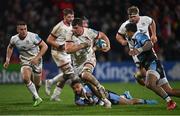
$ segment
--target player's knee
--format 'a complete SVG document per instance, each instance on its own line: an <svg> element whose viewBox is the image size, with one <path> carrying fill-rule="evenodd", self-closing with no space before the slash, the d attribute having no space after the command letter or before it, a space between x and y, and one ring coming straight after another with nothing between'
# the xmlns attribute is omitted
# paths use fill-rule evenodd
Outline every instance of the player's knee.
<svg viewBox="0 0 180 116"><path fill-rule="evenodd" d="M69 80L67 79L71 79L75 78L75 74L74 73L70 73L68 74L64 74L63 78L64 78L65 81Z"/></svg>
<svg viewBox="0 0 180 116"><path fill-rule="evenodd" d="M23 82L26 84L27 84L31 81L30 77L31 79L30 75L26 74L25 73L22 77Z"/></svg>
<svg viewBox="0 0 180 116"><path fill-rule="evenodd" d="M151 89L156 87L156 84L153 82L154 83L148 82L147 81L146 86L147 88Z"/></svg>
<svg viewBox="0 0 180 116"><path fill-rule="evenodd" d="M64 87L66 81L64 80L65 81L58 82L56 86L62 88Z"/></svg>
<svg viewBox="0 0 180 116"><path fill-rule="evenodd" d="M75 72L74 71L71 65L68 64L68 65L62 67L62 70L64 74L67 74Z"/></svg>
<svg viewBox="0 0 180 116"><path fill-rule="evenodd" d="M88 77L89 79L90 74L91 73L87 71L83 71L81 75L81 78L85 80L87 80Z"/></svg>
<svg viewBox="0 0 180 116"><path fill-rule="evenodd" d="M23 81L26 85L30 83L30 79L24 78L23 77Z"/></svg>

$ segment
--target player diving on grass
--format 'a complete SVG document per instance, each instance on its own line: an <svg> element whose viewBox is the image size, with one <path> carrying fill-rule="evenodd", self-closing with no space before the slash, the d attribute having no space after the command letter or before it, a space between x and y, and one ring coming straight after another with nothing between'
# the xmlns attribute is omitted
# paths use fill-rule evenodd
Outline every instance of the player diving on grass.
<svg viewBox="0 0 180 116"><path fill-rule="evenodd" d="M93 105L104 105L104 102L97 96L99 96L97 92L97 88L89 84L82 84L80 80L76 80L71 83L71 86L74 92L75 96L75 104L80 106ZM133 99L129 92L130 91L125 91L122 95L118 95L118 94L108 90L105 91L106 96L110 101L113 105L126 105L143 104L155 104L159 103L155 100L149 100L134 98Z"/></svg>
<svg viewBox="0 0 180 116"><path fill-rule="evenodd" d="M38 91L41 85L42 67L42 57L45 53L47 49L48 48L46 44L37 34L27 31L27 27L26 23L21 21L17 23L17 32L19 33L13 36L12 36L9 44L7 48L6 60L4 64L4 68L8 68L9 63L13 52L13 48L16 47L19 51L20 55L19 57L21 61L21 72L22 78L27 87L31 93L33 97L35 102L34 102L33 106L38 106L42 101L38 94Z"/></svg>
<svg viewBox="0 0 180 116"><path fill-rule="evenodd" d="M130 55L136 58L136 66L145 68L146 72L145 85L146 87L154 92L167 102L167 108L168 110L172 110L176 108L176 102L175 102L171 99L169 95L166 91L162 86L168 84L168 80L167 80L165 72L162 65L157 56L153 48L153 44L150 40L148 36L144 33L140 31L137 30L137 25L134 23L129 23L125 25L126 32L126 36L129 46L129 55Z"/></svg>

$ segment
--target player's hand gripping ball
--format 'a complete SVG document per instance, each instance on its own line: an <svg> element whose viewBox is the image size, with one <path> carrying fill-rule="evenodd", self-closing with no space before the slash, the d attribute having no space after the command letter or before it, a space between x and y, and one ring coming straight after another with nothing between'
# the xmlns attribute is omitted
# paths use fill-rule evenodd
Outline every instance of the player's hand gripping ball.
<svg viewBox="0 0 180 116"><path fill-rule="evenodd" d="M99 40L96 40L95 44L98 49L102 49L106 47L107 47L107 45L105 41L106 40L101 39L97 39Z"/></svg>

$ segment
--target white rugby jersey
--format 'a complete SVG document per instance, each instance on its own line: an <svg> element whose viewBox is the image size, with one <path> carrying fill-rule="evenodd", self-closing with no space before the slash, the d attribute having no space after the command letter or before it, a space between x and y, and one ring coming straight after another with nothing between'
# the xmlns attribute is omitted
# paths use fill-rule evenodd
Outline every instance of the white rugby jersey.
<svg viewBox="0 0 180 116"><path fill-rule="evenodd" d="M93 47L94 43L97 38L99 34L99 32L95 30L88 28L84 28L84 31L82 35L78 36L74 35L73 32L68 33L66 38L66 42L74 42L74 44L89 43L90 45L90 47L85 48L75 52L70 55L73 57L71 57L74 64L72 65L80 65L84 63L86 61L91 58L94 58L95 56L95 52L94 54Z"/></svg>
<svg viewBox="0 0 180 116"><path fill-rule="evenodd" d="M65 43L67 31L68 32L72 30L72 25L69 26L65 25L63 21L59 22L56 26L55 25L51 33L51 35L56 37L56 42L60 45L66 44Z"/></svg>
<svg viewBox="0 0 180 116"><path fill-rule="evenodd" d="M20 54L19 59L20 57L21 62L22 60L25 61L23 60L28 61L29 61L36 56L39 52L39 46L37 46L41 43L42 39L38 36L39 35L31 32L28 32L26 37L23 40L19 38L19 34L17 34L11 37L10 44L12 46L16 47L18 50Z"/></svg>
<svg viewBox="0 0 180 116"><path fill-rule="evenodd" d="M140 19L137 24L137 28L140 32L145 33L149 38L149 26L152 22L152 18L151 18L147 16L140 16ZM126 31L125 27L126 25L127 24L131 22L128 20L122 24L119 29L118 32L119 33L124 35Z"/></svg>
<svg viewBox="0 0 180 116"><path fill-rule="evenodd" d="M152 18L151 18L147 16L140 16L140 19L136 25L137 25L137 27L138 31L139 31L146 34L150 39L149 32L149 26L152 22L153 21ZM128 19L127 21L123 23L120 27L118 31L118 33L125 35L126 31L126 27L125 29L126 24L130 23L130 22ZM132 57L134 61L135 62L139 62L138 57L137 59L137 55L133 56ZM132 46L131 44L130 41L128 41L127 37L126 39L128 42L129 47L131 50Z"/></svg>

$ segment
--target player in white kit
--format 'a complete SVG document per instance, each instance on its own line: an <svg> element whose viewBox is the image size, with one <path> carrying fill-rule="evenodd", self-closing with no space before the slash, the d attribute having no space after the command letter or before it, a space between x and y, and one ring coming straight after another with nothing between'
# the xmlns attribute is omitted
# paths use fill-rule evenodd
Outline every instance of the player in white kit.
<svg viewBox="0 0 180 116"><path fill-rule="evenodd" d="M54 91L55 93L60 94L62 88L64 87L65 81L69 79L74 77L74 73L73 69L71 65L71 58L70 54L68 54L64 51L64 47L66 35L72 28L71 23L74 18L74 11L71 9L68 8L63 10L63 14L64 16L62 21L61 21L55 26L54 27L51 33L47 39L47 43L51 45L51 52L53 59L58 67L59 68L59 72L61 72L52 79L48 80L46 80L46 85L45 87L47 96L48 95L50 95L50 91L52 84L57 82L61 84L56 84L60 86L58 87L56 87ZM51 100L55 100L60 101L59 96L51 96Z"/></svg>
<svg viewBox="0 0 180 116"><path fill-rule="evenodd" d="M147 16L139 16L139 9L137 7L133 6L129 8L128 9L129 20L128 20L122 24L118 31L117 35L116 33L116 38L120 44L121 43L122 45L126 45L128 44L130 48L132 47L130 43L128 43L127 37L125 37L126 30L125 26L129 23L131 22L136 23L138 31L142 32L140 33L145 33L148 37L154 44L157 40L156 33L156 27L155 23L153 19ZM144 67L140 66L139 67L139 62L137 56L137 55L131 57L133 58L133 59L136 64L136 65L139 70L135 75L137 82L142 85L145 85L144 80L146 76L146 71ZM180 96L180 90L178 89L173 89L168 82L167 80L168 79L164 80L162 85L160 86L169 94L167 95L178 97ZM151 36L149 36L149 27L150 29Z"/></svg>
<svg viewBox="0 0 180 116"><path fill-rule="evenodd" d="M147 16L139 16L139 11L138 7L134 6L130 6L132 7L129 7L127 11L129 19L122 24L119 29L117 35L116 33L116 38L119 43L124 46L128 45L130 48L131 46L128 42L127 38L125 36L126 31L125 26L127 24L131 22L134 23L136 23L137 27L139 31L144 33L150 38L153 43L156 43L157 41L156 30L156 26L155 21L151 18ZM146 70L143 68L138 68L138 72L135 73L135 77L136 77L138 73L138 77L140 75L144 75L146 74ZM133 59L135 63L137 63L138 62L136 57L138 56L132 56ZM138 79L137 81L140 83L141 83ZM151 36L148 34L151 33ZM149 31L150 29L150 33ZM137 65L139 64L137 64L135 64Z"/></svg>
<svg viewBox="0 0 180 116"><path fill-rule="evenodd" d="M50 91L52 84L52 82L56 82L53 80L58 79L56 80L61 82L58 82L51 97L51 100L56 101L60 101L60 97L59 99L61 92L62 88L64 87L64 83L71 83L72 80L69 79L68 82L61 79L62 77L63 79L63 76L59 78L56 78L57 76L56 77L52 79L46 80L46 93L49 93L50 95ZM89 26L88 23L89 21L88 20L85 16L82 17L83 23L83 27L89 28L87 27ZM68 55L70 55L69 53Z"/></svg>
<svg viewBox="0 0 180 116"><path fill-rule="evenodd" d="M13 36L12 36L9 44L7 48L7 51L6 60L4 64L4 68L8 68L9 62L13 52L13 48L16 47L19 51L20 55L19 57L21 61L21 72L22 78L27 87L32 94L35 99L34 99L35 101L33 105L34 106L38 106L42 101L38 94L38 89L39 89L41 84L42 68L42 57L45 53L47 49L48 48L46 44L37 34L27 31L27 26L25 22L18 22L17 27L17 32L19 33Z"/></svg>
<svg viewBox="0 0 180 116"><path fill-rule="evenodd" d="M75 72L75 74L79 75L82 80L91 84L95 86L99 91L100 96L101 98L105 103L105 107L109 108L111 107L111 103L106 97L104 91L104 89L97 79L92 75L92 73L96 64L96 60L94 51L93 47L96 40L101 38L102 39L106 41L107 46L101 49L101 51L106 52L110 50L110 43L108 38L103 32L99 32L95 30L88 28L83 27L83 20L79 18L75 18L72 23L73 29L71 30L73 31L68 34L67 34L65 46L65 50L66 52L71 54L72 61Z"/></svg>

